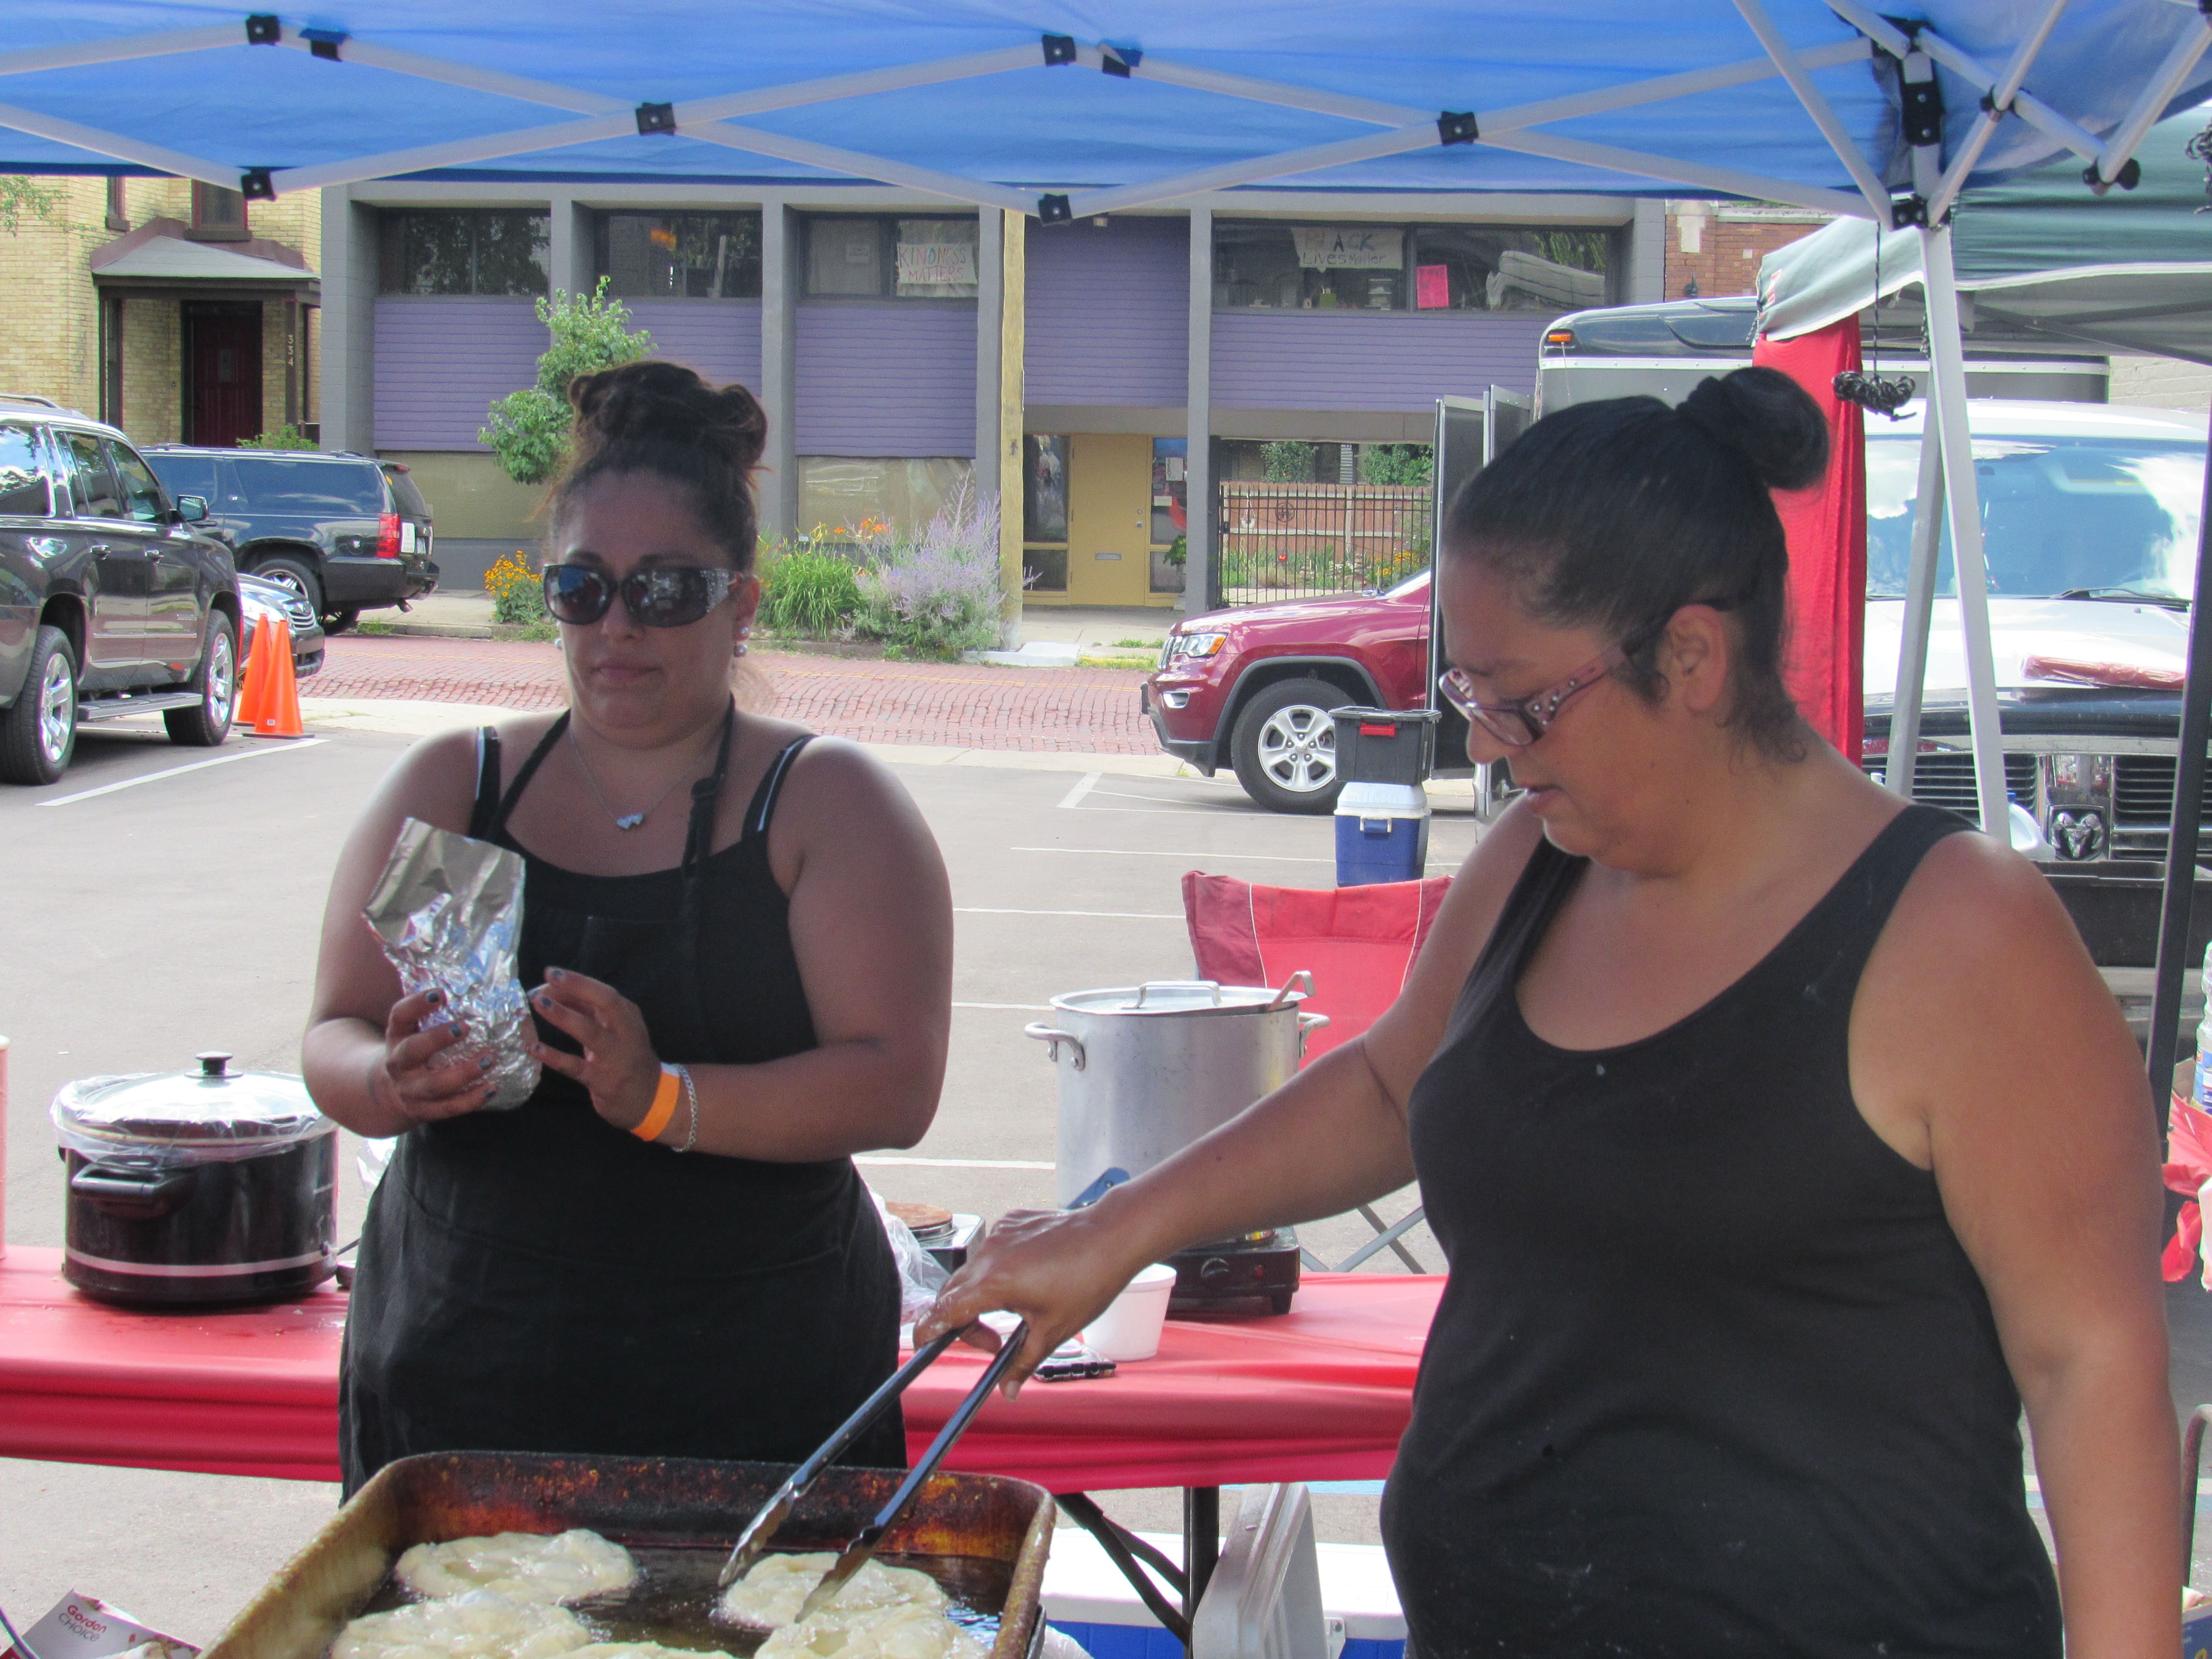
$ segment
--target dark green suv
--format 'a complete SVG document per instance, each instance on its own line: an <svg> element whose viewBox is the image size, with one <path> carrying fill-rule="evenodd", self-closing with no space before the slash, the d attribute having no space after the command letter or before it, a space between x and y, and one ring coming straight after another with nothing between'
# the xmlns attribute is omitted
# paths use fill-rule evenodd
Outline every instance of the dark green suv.
<svg viewBox="0 0 2212 1659"><path fill-rule="evenodd" d="M431 558L432 520L429 508L403 465L348 453L268 452L164 444L148 447L145 459L173 495L201 496L210 505L203 530L232 548L239 568L291 589L315 610L328 633L351 627L362 610L404 605L435 588L439 571Z"/></svg>

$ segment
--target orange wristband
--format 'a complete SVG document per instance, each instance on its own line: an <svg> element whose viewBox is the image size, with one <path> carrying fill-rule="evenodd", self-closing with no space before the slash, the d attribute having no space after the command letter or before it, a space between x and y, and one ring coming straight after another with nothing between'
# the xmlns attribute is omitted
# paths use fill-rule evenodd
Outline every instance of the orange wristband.
<svg viewBox="0 0 2212 1659"><path fill-rule="evenodd" d="M639 1139L648 1142L656 1140L672 1121L682 1091L682 1083L674 1069L665 1065L661 1068L661 1076L652 1103L645 1116L629 1131Z"/></svg>

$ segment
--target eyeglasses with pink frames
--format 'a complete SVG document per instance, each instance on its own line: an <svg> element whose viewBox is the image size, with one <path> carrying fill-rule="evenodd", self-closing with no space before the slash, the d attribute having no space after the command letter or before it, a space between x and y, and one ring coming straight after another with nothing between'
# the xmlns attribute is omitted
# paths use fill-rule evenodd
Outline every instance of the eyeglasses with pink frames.
<svg viewBox="0 0 2212 1659"><path fill-rule="evenodd" d="M1471 680L1462 669L1452 668L1440 676L1437 685L1443 697L1466 719L1510 747L1526 747L1540 739L1573 696L1607 677L1626 661L1630 652L1618 644L1565 679L1529 696L1496 704L1485 704L1475 698Z"/></svg>

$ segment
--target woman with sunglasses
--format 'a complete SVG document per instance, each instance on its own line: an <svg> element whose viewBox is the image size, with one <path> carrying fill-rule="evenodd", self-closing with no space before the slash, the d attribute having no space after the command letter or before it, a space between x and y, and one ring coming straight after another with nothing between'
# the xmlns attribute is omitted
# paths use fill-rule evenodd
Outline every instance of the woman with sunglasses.
<svg viewBox="0 0 2212 1659"><path fill-rule="evenodd" d="M418 744L381 787L342 854L326 915L304 1072L322 1109L361 1134L401 1138L365 1224L342 1366L342 1452L348 1492L396 1456L458 1448L798 1461L894 1369L900 1299L896 1267L852 1153L918 1141L933 1116L946 1058L952 936L948 883L933 841L904 790L860 749L738 708L731 680L759 599L752 487L766 420L744 386L712 389L689 369L648 361L578 380L571 455L550 493L546 603L560 625L569 707ZM519 1109L486 1112L483 1073L448 1054L458 1036L427 994L404 996L360 914L399 827L410 816L515 849L527 865L519 966L535 1012L543 1083ZM902 1466L902 1431L895 1409L854 1443L850 1462Z"/></svg>
<svg viewBox="0 0 2212 1659"><path fill-rule="evenodd" d="M2170 1654L2180 1583L2175 1433L2156 1258L2160 1214L2152 1107L2130 1035L2047 883L2017 854L1945 813L1899 802L1803 726L1782 680L1786 548L1769 494L1822 476L1826 429L1810 398L1772 370L1705 380L1680 410L1644 398L1579 405L1540 421L1450 504L1438 568L1449 696L1468 715L1475 762L1507 762L1522 793L1468 857L1399 1002L1370 1030L1174 1159L1079 1212L1016 1215L994 1228L917 1336L1006 1308L1030 1321L1023 1371L1100 1310L1139 1267L1195 1240L1340 1213L1415 1180L1450 1266L1382 1515L1387 1547L1418 1656L2037 1656ZM2026 1505L2018 1423L2023 1401L2060 1568L2057 1583Z"/></svg>

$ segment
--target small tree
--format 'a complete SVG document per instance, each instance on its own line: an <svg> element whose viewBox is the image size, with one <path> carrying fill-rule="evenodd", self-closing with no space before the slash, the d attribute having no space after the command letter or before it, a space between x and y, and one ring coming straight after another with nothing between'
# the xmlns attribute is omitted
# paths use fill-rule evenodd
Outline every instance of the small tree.
<svg viewBox="0 0 2212 1659"><path fill-rule="evenodd" d="M1431 453L1430 445L1411 444L1377 444L1365 447L1360 461L1364 481L1372 485L1425 486L1431 482Z"/></svg>
<svg viewBox="0 0 2212 1659"><path fill-rule="evenodd" d="M63 191L59 186L41 186L32 179L19 175L0 175L0 231L10 235L18 234L25 214L42 222L49 222L63 202Z"/></svg>
<svg viewBox="0 0 2212 1659"><path fill-rule="evenodd" d="M1273 483L1311 482L1316 449L1316 444L1301 441L1283 441L1263 445L1262 454L1266 481Z"/></svg>
<svg viewBox="0 0 2212 1659"><path fill-rule="evenodd" d="M644 357L653 349L649 331L628 331L629 314L621 301L607 295L608 279L602 276L592 295L573 295L561 290L536 301L537 314L551 334L550 348L538 358L536 385L494 401L479 438L493 448L509 477L526 485L545 482L557 467L568 439L571 418L566 392L574 379Z"/></svg>

